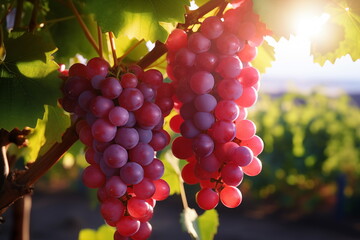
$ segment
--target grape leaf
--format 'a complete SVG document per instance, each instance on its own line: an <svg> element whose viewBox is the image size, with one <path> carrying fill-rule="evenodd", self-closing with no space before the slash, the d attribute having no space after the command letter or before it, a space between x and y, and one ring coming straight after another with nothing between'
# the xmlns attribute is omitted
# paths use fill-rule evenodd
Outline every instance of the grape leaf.
<svg viewBox="0 0 360 240"><path fill-rule="evenodd" d="M169 0L147 0L129 1L107 0L100 1L96 0L88 0L87 3L90 12L94 14L96 19L104 32L111 31L117 36L120 35L125 35L131 38L143 39L155 42L156 40L165 41L168 33L160 24L162 22L167 22L171 23L184 22L184 18L185 10L184 5L189 5L189 0L181 0L177 1Z"/></svg>
<svg viewBox="0 0 360 240"><path fill-rule="evenodd" d="M170 188L170 195L176 194L180 194L180 184L184 184L180 182L180 178L181 172L179 165L179 159L178 159L172 155L171 149L167 149L169 150L164 151L160 157L164 165L165 170L164 174L162 178L163 179L169 184Z"/></svg>
<svg viewBox="0 0 360 240"><path fill-rule="evenodd" d="M123 60L124 63L132 63L136 62L149 52L147 46L146 48L146 43L145 41L139 42L139 40L135 39L129 39L127 36L123 35L119 35L115 40L116 49L117 57L121 57L125 54L126 54L125 58ZM128 53L126 52L130 49L131 51ZM132 47L134 47L135 48L131 50Z"/></svg>
<svg viewBox="0 0 360 240"><path fill-rule="evenodd" d="M184 231L186 231L192 238L193 239L199 239L199 232L197 224L197 221L198 215L194 209L190 208L184 208L184 209L180 216L180 222Z"/></svg>
<svg viewBox="0 0 360 240"><path fill-rule="evenodd" d="M104 225L101 226L96 230L85 228L87 229L82 229L79 233L79 235L78 240L100 240L113 239L115 229L114 228L104 224Z"/></svg>
<svg viewBox="0 0 360 240"><path fill-rule="evenodd" d="M255 59L251 62L252 66L259 70L260 73L264 73L266 72L266 68L271 67L272 63L275 59L274 54L275 54L274 49L274 47L270 46L265 40L262 45L258 47L258 53Z"/></svg>
<svg viewBox="0 0 360 240"><path fill-rule="evenodd" d="M327 37L317 37L312 40L312 47L311 51L314 56L314 61L322 65L328 60L333 63L334 63L336 59L349 54L354 62L355 61L360 58L360 50L359 46L360 32L360 16L359 1L341 1L334 3L332 2L327 5L326 12L330 15L330 19L323 27L323 31L317 35L321 36L322 35Z"/></svg>
<svg viewBox="0 0 360 240"><path fill-rule="evenodd" d="M200 7L201 6L206 3L210 1L208 0L195 0L196 5Z"/></svg>
<svg viewBox="0 0 360 240"><path fill-rule="evenodd" d="M214 209L206 211L201 215L199 217L194 209L189 208L185 208L181 214L180 219L184 231L186 231L193 239L200 240L209 240L214 239L215 234L217 233L217 229L219 225L219 219L217 211Z"/></svg>
<svg viewBox="0 0 360 240"><path fill-rule="evenodd" d="M35 35L27 33L15 39L7 38L4 43L7 53L6 59L0 66L0 127L10 130L16 127L20 128L24 128L25 126L34 127L37 119L43 115L44 109L44 104L56 105L57 99L61 96L60 88L61 80L57 77L58 73L56 70L58 66L52 59L51 55L54 53L54 47L46 35Z"/></svg>
<svg viewBox="0 0 360 240"><path fill-rule="evenodd" d="M59 1L50 1L49 6L51 10L46 16L45 26L51 34L52 38L58 49L58 50L55 56L57 61L63 63L67 64L70 58L73 58L76 54L80 54L84 57L88 59L98 55L85 36L83 31L80 26L73 14L67 6L63 4ZM97 32L95 21L89 15L83 14L81 16L90 32L94 36L96 36ZM78 8L80 15L82 9ZM57 19L65 19L61 21L57 21Z"/></svg>
<svg viewBox="0 0 360 240"><path fill-rule="evenodd" d="M217 231L219 224L219 219L217 211L214 209L206 211L197 219L198 224L197 225L199 229L201 238L202 240L213 239Z"/></svg>
<svg viewBox="0 0 360 240"><path fill-rule="evenodd" d="M79 235L78 240L97 240L96 233L96 231L92 229L82 229L79 233Z"/></svg>
<svg viewBox="0 0 360 240"><path fill-rule="evenodd" d="M45 105L45 110L43 118L38 120L35 128L32 132L28 137L29 142L27 148L21 148L17 155L23 156L26 162L31 162L35 160L39 156L46 152L55 142L61 142L63 133L71 124L69 115L60 107L56 107Z"/></svg>

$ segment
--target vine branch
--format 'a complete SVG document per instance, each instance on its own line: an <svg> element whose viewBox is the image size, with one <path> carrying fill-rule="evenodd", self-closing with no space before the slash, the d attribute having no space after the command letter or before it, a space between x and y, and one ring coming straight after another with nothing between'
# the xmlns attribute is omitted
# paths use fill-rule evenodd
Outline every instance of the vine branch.
<svg viewBox="0 0 360 240"><path fill-rule="evenodd" d="M30 164L27 170L19 172L11 173L7 178L5 183L4 188L0 195L0 215L6 211L8 207L14 203L18 199L22 197L26 194L32 192L32 185L49 170L52 166L58 162L58 161L78 139L75 128L75 123L69 128L67 129L63 135L61 143L55 143L44 155L39 157L34 163Z"/></svg>
<svg viewBox="0 0 360 240"><path fill-rule="evenodd" d="M80 15L76 7L72 1L73 0L68 0L68 4L70 8L73 12L82 29L83 30L86 37L94 49L95 49L99 56L101 55L101 53L98 46L97 45L96 41L95 41L86 25Z"/></svg>

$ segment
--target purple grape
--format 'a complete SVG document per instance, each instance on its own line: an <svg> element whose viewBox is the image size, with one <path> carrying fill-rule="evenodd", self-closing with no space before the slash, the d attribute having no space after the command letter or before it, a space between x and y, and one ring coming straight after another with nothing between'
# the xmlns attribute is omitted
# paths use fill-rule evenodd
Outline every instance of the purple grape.
<svg viewBox="0 0 360 240"><path fill-rule="evenodd" d="M130 128L122 127L117 130L115 138L115 142L120 145L126 149L130 149L134 147L138 144L139 140L139 135L136 129L134 128Z"/></svg>
<svg viewBox="0 0 360 240"><path fill-rule="evenodd" d="M125 148L117 144L112 144L106 148L104 152L103 159L107 165L113 168L119 168L126 164L126 163L128 159L128 153Z"/></svg>
<svg viewBox="0 0 360 240"><path fill-rule="evenodd" d="M120 177L123 181L124 183L129 185L136 184L140 183L143 179L144 177L144 171L142 167L142 166L135 162L127 162L120 170Z"/></svg>

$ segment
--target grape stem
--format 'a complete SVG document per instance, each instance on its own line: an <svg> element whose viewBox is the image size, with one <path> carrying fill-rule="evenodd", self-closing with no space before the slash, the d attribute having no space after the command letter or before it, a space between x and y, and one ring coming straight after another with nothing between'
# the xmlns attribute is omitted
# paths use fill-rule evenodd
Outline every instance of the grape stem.
<svg viewBox="0 0 360 240"><path fill-rule="evenodd" d="M108 32L110 44L112 54L114 63L115 68L118 64L116 51L115 40L114 36L112 32Z"/></svg>
<svg viewBox="0 0 360 240"><path fill-rule="evenodd" d="M184 184L183 180L180 173L179 175L178 173L178 175L180 179L180 193L182 202L184 209L188 209L189 207L187 200L186 193L184 186Z"/></svg>
<svg viewBox="0 0 360 240"><path fill-rule="evenodd" d="M97 23L97 30L98 38L99 54L100 57L103 58L103 46L102 33L101 28Z"/></svg>
<svg viewBox="0 0 360 240"><path fill-rule="evenodd" d="M86 25L80 15L76 7L72 1L73 0L68 0L68 4L70 8L73 12L83 31L86 37L94 49L95 49L99 56L101 55L101 53L98 46L97 45L96 41L95 41Z"/></svg>

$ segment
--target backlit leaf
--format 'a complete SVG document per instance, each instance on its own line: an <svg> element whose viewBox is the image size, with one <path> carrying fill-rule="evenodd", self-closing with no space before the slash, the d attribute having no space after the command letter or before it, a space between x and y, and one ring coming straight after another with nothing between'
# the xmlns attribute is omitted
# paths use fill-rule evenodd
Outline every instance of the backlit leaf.
<svg viewBox="0 0 360 240"><path fill-rule="evenodd" d="M103 31L112 31L116 36L121 35L125 35L131 38L143 39L155 42L156 40L165 41L168 33L160 24L162 22L169 22L171 23L184 22L184 18L185 10L184 6L189 4L189 0L180 0L176 1L170 0L148 0L128 1L106 0L101 1L95 0L87 0L89 11L95 15L95 19L97 20Z"/></svg>

